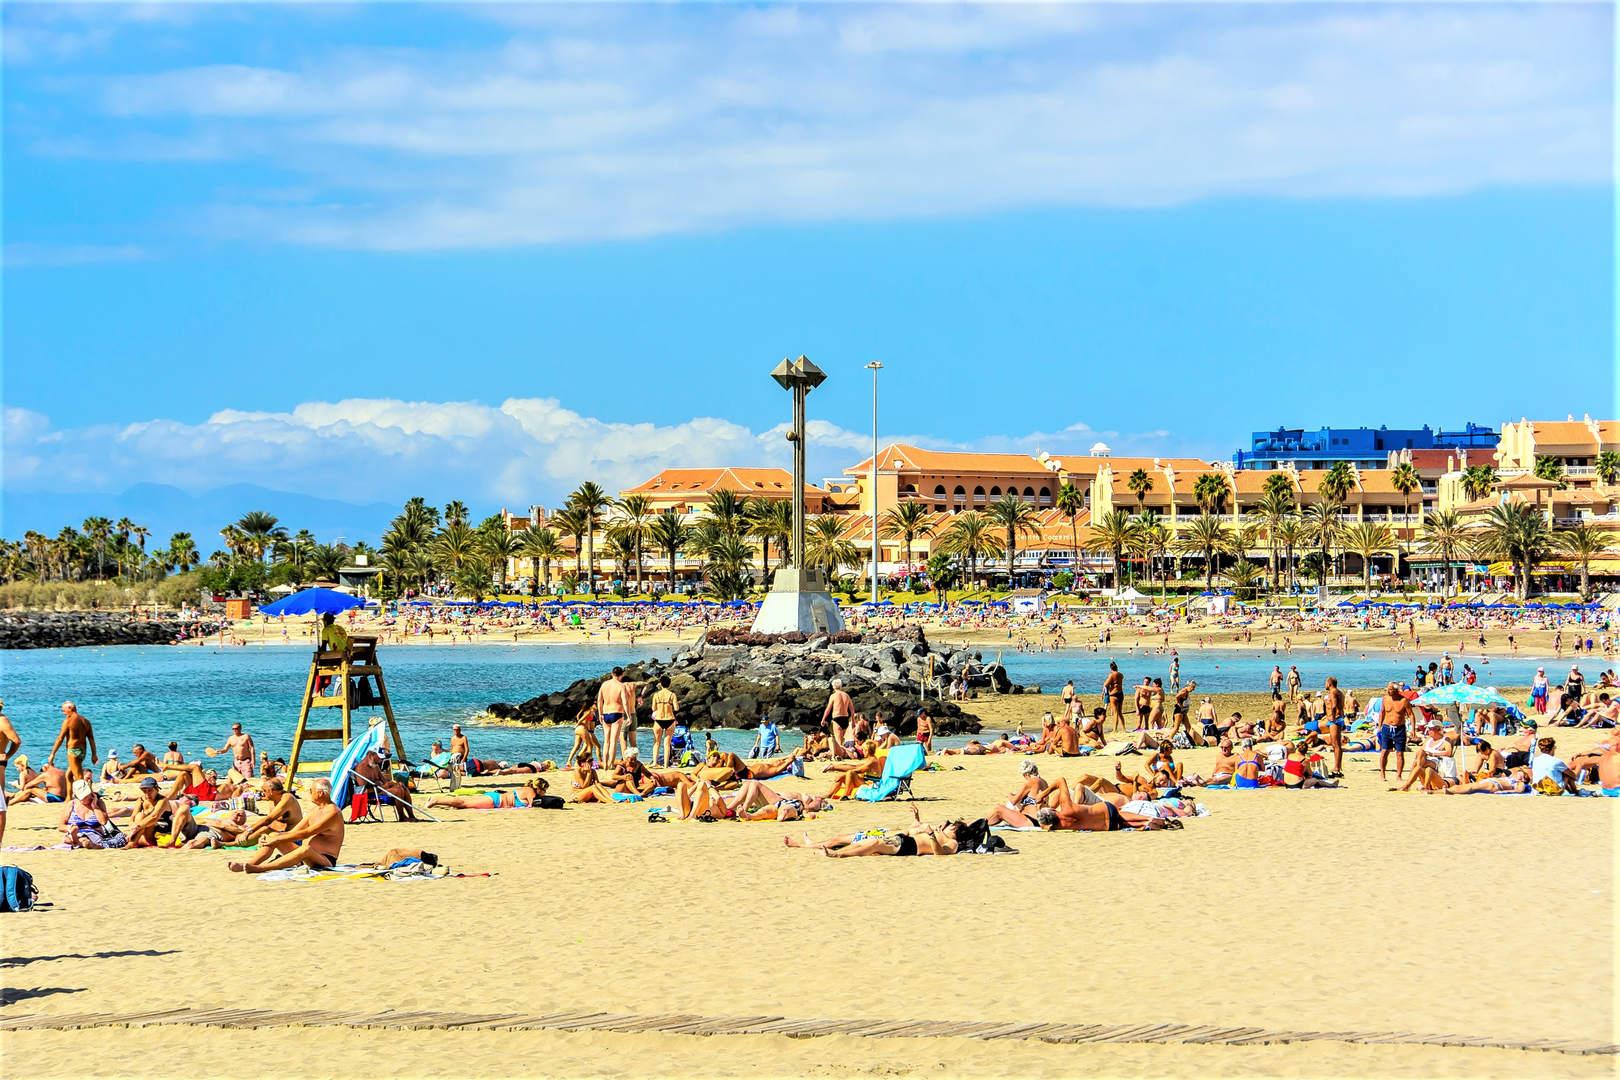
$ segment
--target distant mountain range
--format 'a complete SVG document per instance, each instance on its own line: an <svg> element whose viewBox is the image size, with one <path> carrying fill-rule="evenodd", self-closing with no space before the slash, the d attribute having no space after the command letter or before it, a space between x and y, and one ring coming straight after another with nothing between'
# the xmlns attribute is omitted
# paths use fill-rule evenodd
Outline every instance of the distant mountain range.
<svg viewBox="0 0 1620 1080"><path fill-rule="evenodd" d="M292 533L307 527L323 543L366 541L375 543L403 504L360 503L278 491L251 484L228 485L195 493L160 484L139 484L117 494L6 491L0 498L0 535L15 540L31 529L54 536L65 524L79 528L86 517L103 516L116 520L126 516L152 530L147 547L163 546L175 531L190 531L204 556L220 545L219 529L254 509L274 514Z"/></svg>

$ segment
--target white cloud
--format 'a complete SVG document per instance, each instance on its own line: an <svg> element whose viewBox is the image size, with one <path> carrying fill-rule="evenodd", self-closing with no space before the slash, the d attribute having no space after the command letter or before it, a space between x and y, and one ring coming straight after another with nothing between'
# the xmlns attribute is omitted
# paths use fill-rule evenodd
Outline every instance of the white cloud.
<svg viewBox="0 0 1620 1080"><path fill-rule="evenodd" d="M140 261L150 257L146 250L136 245L56 245L25 243L15 243L4 246L3 264L6 269L16 269L42 267L67 267L100 263Z"/></svg>
<svg viewBox="0 0 1620 1080"><path fill-rule="evenodd" d="M34 150L170 161L235 159L272 165L302 197L239 198L196 210L199 219L221 234L321 246L391 250L499 247L657 235L755 224L944 215L1042 206L1166 204L1213 196L1410 196L1460 192L1491 185L1607 183L1611 164L1611 14L1601 5L1209 8L1068 5L723 7L548 9L498 5L478 11L509 37L485 49L308 48L303 65L205 65L110 77L67 77L63 93L88 94L118 125L108 140L42 135Z"/></svg>
<svg viewBox="0 0 1620 1080"><path fill-rule="evenodd" d="M670 425L586 416L551 398L512 398L498 404L360 399L302 403L285 412L220 410L201 422L162 418L126 424L57 429L42 414L18 407L5 409L5 486L12 491L109 492L149 481L198 491L233 483L254 483L277 490L357 501L398 500L414 494L517 506L553 501L587 478L617 492L669 466L789 465L790 452L782 424L760 432L730 421L705 416ZM1121 436L1077 424L1057 434L1040 433L961 444L924 435L882 435L883 442L902 441L942 449L1072 451L1102 436L1115 443ZM810 477L836 476L868 454L871 436L820 419L808 423ZM1129 447L1164 453L1165 433L1124 437Z"/></svg>

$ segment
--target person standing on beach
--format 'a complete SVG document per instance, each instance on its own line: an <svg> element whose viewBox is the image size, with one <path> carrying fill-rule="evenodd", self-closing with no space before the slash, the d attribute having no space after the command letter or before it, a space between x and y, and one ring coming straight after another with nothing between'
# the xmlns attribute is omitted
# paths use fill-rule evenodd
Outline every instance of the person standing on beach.
<svg viewBox="0 0 1620 1080"><path fill-rule="evenodd" d="M831 733L831 748L834 759L855 756L852 752L846 753L845 740L847 726L850 722L853 712L853 702L849 694L843 690L843 680L835 677L831 682L831 690L823 712L822 722L829 725Z"/></svg>
<svg viewBox="0 0 1620 1080"><path fill-rule="evenodd" d="M1408 722L1412 714L1412 706L1397 683L1390 682L1383 697L1377 739L1379 754L1380 780L1387 780L1387 763L1390 752L1395 754L1398 781L1403 776Z"/></svg>
<svg viewBox="0 0 1620 1080"><path fill-rule="evenodd" d="M6 823L7 798L6 793L6 776L11 756L22 746L20 736L4 711L4 702L0 700L0 839L3 839Z"/></svg>
<svg viewBox="0 0 1620 1080"><path fill-rule="evenodd" d="M1102 686L1102 691L1113 731L1120 731L1124 728L1123 709L1123 677L1118 668L1116 662L1110 661L1109 671Z"/></svg>
<svg viewBox="0 0 1620 1080"><path fill-rule="evenodd" d="M1333 763L1331 777L1336 778L1342 775L1343 735L1345 728L1345 705L1344 694L1339 688L1335 677L1330 676L1326 678L1322 699L1324 708L1321 733L1333 750Z"/></svg>
<svg viewBox="0 0 1620 1080"><path fill-rule="evenodd" d="M64 702L61 707L64 718L61 729L46 761L46 765L53 765L56 752L66 743L68 763L66 772L70 782L85 776L84 761L87 746L89 752L91 765L99 762L92 726L86 717L79 713L74 702L70 700Z"/></svg>
<svg viewBox="0 0 1620 1080"><path fill-rule="evenodd" d="M653 757L655 766L670 766L670 735L675 722L678 705L677 695L670 689L670 677L664 674L659 680L659 689L652 694L650 700L655 742Z"/></svg>
<svg viewBox="0 0 1620 1080"><path fill-rule="evenodd" d="M925 707L920 707L916 716L916 729L915 736L918 743L922 745L926 753L932 753L932 720Z"/></svg>
<svg viewBox="0 0 1620 1080"><path fill-rule="evenodd" d="M604 726L603 760L605 765L610 766L616 763L620 754L623 725L628 711L627 700L628 686L622 681L623 667L616 666L600 687L596 701L597 712Z"/></svg>
<svg viewBox="0 0 1620 1080"><path fill-rule="evenodd" d="M1270 688L1273 700L1281 700L1281 688L1283 680L1283 676L1279 665L1275 665L1269 679Z"/></svg>
<svg viewBox="0 0 1620 1080"><path fill-rule="evenodd" d="M256 757L254 743L251 735L245 733L240 721L232 724L232 733L224 743L223 747L217 750L211 747L205 749L207 756L212 757L222 753L228 753L232 757L234 769L245 779L254 778Z"/></svg>
<svg viewBox="0 0 1620 1080"><path fill-rule="evenodd" d="M463 732L460 724L452 724L452 736L450 742L450 753L464 763L471 761L470 742Z"/></svg>
<svg viewBox="0 0 1620 1080"><path fill-rule="evenodd" d="M1288 702L1293 703L1298 700L1302 681L1296 665L1291 665L1287 678Z"/></svg>

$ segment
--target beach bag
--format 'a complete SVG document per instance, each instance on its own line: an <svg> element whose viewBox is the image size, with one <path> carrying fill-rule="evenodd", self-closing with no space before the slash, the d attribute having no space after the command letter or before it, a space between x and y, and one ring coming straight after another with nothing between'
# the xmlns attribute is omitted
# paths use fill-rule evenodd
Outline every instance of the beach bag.
<svg viewBox="0 0 1620 1080"><path fill-rule="evenodd" d="M1536 783L1535 789L1539 794L1549 796L1561 796L1565 794L1564 788L1555 780L1550 777L1545 777Z"/></svg>
<svg viewBox="0 0 1620 1080"><path fill-rule="evenodd" d="M27 871L15 866L0 866L0 912L17 912L28 911L33 908L38 895L31 876Z"/></svg>

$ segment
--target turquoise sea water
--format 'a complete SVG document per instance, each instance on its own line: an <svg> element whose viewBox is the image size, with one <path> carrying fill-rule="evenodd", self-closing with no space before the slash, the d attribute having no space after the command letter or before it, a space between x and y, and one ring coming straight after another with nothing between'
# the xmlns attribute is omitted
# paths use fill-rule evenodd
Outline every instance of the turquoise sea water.
<svg viewBox="0 0 1620 1080"><path fill-rule="evenodd" d="M0 653L0 693L33 761L41 761L59 727L61 701L71 697L94 725L102 755L115 746L126 759L131 743L140 740L159 753L172 738L191 759L207 745L219 746L237 719L271 754L286 755L307 670L308 649L300 646L193 647L123 646L102 648L34 650ZM447 738L450 723L468 720L492 702L519 702L632 659L668 655L669 648L527 645L384 647L382 654L389 690L411 756L424 754L433 738ZM1336 675L1344 686L1366 686L1413 675L1417 655L1370 658L1309 650L1275 656L1259 650L1193 649L1181 653L1181 677L1212 693L1265 690L1272 664L1297 664L1307 687L1320 687L1325 676ZM1154 653L1070 651L1039 654L1006 653L1003 659L1014 681L1055 691L1071 676L1082 696L1094 700L1112 655L1130 683L1147 674L1168 679L1169 656ZM569 730L480 726L469 729L475 756L512 759L562 756L572 736ZM1570 663L1526 656L1486 660L1472 653L1459 658L1475 665L1483 685L1526 686L1540 662L1557 683ZM720 732L718 738L729 749L746 750L753 738L748 732ZM1593 680L1600 666L1595 658L1582 669ZM1439 660L1439 653L1424 653L1422 661ZM988 661L998 652L980 649Z"/></svg>

